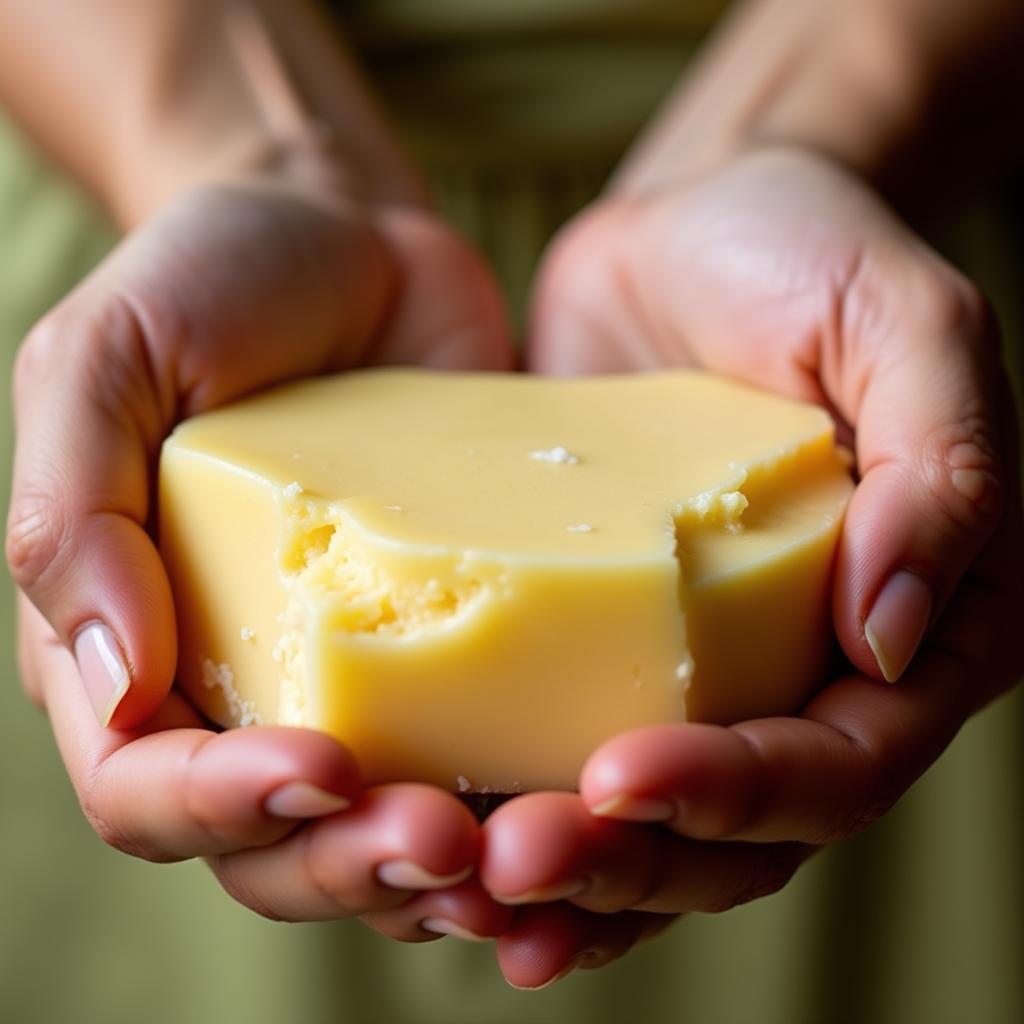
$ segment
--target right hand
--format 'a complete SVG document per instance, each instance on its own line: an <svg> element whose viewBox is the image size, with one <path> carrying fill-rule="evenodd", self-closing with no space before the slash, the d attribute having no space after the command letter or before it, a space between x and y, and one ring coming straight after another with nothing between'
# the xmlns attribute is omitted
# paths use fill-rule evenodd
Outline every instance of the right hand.
<svg viewBox="0 0 1024 1024"><path fill-rule="evenodd" d="M856 455L858 479L838 547L833 597L834 628L852 667L837 674L797 713L720 726L694 723L655 724L611 738L591 755L581 774L579 795L533 792L509 801L487 822L481 875L490 892L546 902L552 891L568 894L568 905L522 907L513 932L498 944L505 973L521 984L542 984L575 962L594 967L621 955L661 914L719 911L778 890L815 850L861 830L887 811L939 755L969 716L1020 681L1024 665L1019 619L1024 587L1024 540L1016 420L993 323L977 291L906 228L867 183L835 163L799 146L744 150L718 167L637 197L606 196L561 233L540 273L528 357L530 369L551 374L608 373L684 364L722 373L775 392L823 404L834 412Z"/></svg>
<svg viewBox="0 0 1024 1024"><path fill-rule="evenodd" d="M205 856L227 890L247 906L273 918L312 920L363 914L380 932L419 941L447 932L494 936L507 927L511 912L492 901L473 878L481 836L472 814L453 796L422 785L389 785L363 791L352 755L331 738L308 730L271 727L216 733L172 686L177 646L171 590L152 538L154 468L162 441L178 420L287 379L365 364L408 363L453 368L505 369L514 361L498 292L477 256L432 215L419 209L354 205L336 190L251 177L184 193L134 234L32 331L19 354L14 377L17 441L6 556L21 592L19 654L27 692L49 715L68 771L91 825L112 846L157 862Z"/></svg>

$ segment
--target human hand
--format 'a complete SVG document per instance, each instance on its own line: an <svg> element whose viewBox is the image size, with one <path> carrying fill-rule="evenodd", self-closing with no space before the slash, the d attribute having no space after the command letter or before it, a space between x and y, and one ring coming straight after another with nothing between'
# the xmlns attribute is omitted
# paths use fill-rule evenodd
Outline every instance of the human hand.
<svg viewBox="0 0 1024 1024"><path fill-rule="evenodd" d="M13 575L23 592L19 654L27 689L50 716L68 769L89 820L107 843L155 861L206 856L225 887L248 906L270 916L309 919L369 913L380 931L416 940L431 936L419 923L431 917L438 928L493 935L510 917L466 877L476 863L480 830L456 797L421 786L360 787L357 767L342 746L313 732L267 727L217 735L171 687L177 647L170 589L151 537L153 476L161 442L177 420L287 378L368 363L413 363L451 367L502 368L512 361L497 289L473 252L424 210L352 203L340 189L266 175L188 191L125 241L103 265L34 329L18 357L14 385L18 435L7 551Z"/></svg>
<svg viewBox="0 0 1024 1024"><path fill-rule="evenodd" d="M482 879L491 893L543 902L563 893L570 902L532 908L499 943L505 973L520 984L540 985L586 951L585 966L622 954L657 915L726 908L781 887L811 851L863 828L887 810L947 745L967 717L1019 680L1024 663L1017 619L1024 581L1016 422L991 319L976 290L909 231L863 183L827 161L795 150L751 153L704 177L637 198L608 198L585 213L557 239L539 278L529 351L529 368L551 374L596 373L693 364L828 407L855 450L859 478L839 547L833 598L835 629L853 669L831 682L795 717L746 722L727 728L693 724L659 726L616 737L593 754L582 773L580 795L534 794L506 803L486 824Z"/></svg>

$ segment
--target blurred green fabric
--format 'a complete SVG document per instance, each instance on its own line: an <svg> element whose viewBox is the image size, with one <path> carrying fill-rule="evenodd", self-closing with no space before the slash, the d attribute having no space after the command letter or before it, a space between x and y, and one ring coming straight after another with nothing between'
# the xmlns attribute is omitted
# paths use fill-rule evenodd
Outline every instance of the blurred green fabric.
<svg viewBox="0 0 1024 1024"><path fill-rule="evenodd" d="M719 917L692 915L664 936L602 971L578 974L540 994L514 992L500 980L491 948L447 939L424 946L399 946L354 923L281 926L259 919L224 896L199 863L153 867L106 849L82 820L43 718L22 696L16 675L11 586L5 576L0 582L0 1020L14 1024L348 1024L505 1024L510 1021L621 1024L856 1021L1000 1024L1024 1020L1024 871L1024 693L1002 700L969 724L943 759L881 824L814 859L782 894ZM629 19L625 2L586 0L485 5L464 0L369 0L351 7L364 51L414 150L431 168L443 206L495 261L517 316L521 314L530 273L551 230L592 196L632 134L675 78L705 19L721 4L638 3L646 19ZM0 121L0 356L7 374L16 346L32 322L86 273L115 240L99 214ZM1007 337L1020 341L1021 246L995 201L949 232L959 262L996 298ZM12 431L6 404L0 425L0 497L5 503Z"/></svg>

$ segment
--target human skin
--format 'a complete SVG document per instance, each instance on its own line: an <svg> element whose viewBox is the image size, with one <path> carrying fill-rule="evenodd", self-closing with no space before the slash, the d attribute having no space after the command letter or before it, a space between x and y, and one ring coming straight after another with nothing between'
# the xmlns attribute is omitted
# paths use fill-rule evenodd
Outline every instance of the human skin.
<svg viewBox="0 0 1024 1024"><path fill-rule="evenodd" d="M95 3L7 4L0 8L0 48L14 40L10 61L0 55L0 89L31 130L97 194L129 233L108 259L35 327L18 353L14 381L17 441L6 553L21 596L19 653L25 686L49 716L84 812L101 837L117 848L157 862L204 856L225 888L244 904L269 917L308 920L373 914L372 925L387 935L420 941L446 934L493 936L508 926L512 911L489 898L475 876L480 844L479 824L456 796L420 784L362 788L354 759L339 743L311 731L278 727L219 734L171 687L177 650L170 588L151 537L153 471L161 442L177 420L288 378L368 364L407 363L455 368L509 369L514 358L497 289L478 255L427 208L421 186L384 133L338 49L325 49L311 11L292 4L278 27L279 5L251 4L241 22L216 3ZM42 80L18 65L19 55L67 49L74 59L37 62L51 69ZM102 56L111 45L127 56L112 78Z"/></svg>
<svg viewBox="0 0 1024 1024"><path fill-rule="evenodd" d="M574 939L539 951L526 914L499 944L505 972L526 985L557 973L586 951L583 966L603 963L644 925L637 915L723 910L780 888L814 850L858 831L886 811L945 747L968 716L1019 680L1024 664L1018 618L1024 599L1024 570L1015 419L991 318L975 289L908 230L860 180L832 162L803 150L780 148L746 153L687 185L639 197L608 197L567 230L550 254L537 297L528 366L537 373L622 372L674 364L703 367L832 408L855 442L859 480L840 539L833 597L834 625L851 667L823 688L797 717L744 722L730 728L681 724L639 729L605 743L585 764L579 794L531 794L505 804L486 822L482 880L499 899L527 895L526 903L564 894L576 913Z"/></svg>
<svg viewBox="0 0 1024 1024"><path fill-rule="evenodd" d="M266 77L266 45L242 65L212 3L138 4L106 0L107 20L129 36L134 91L87 74L91 25L69 2L63 17L38 19L39 5L0 5L0 40L46 42L58 24L77 34L78 59L41 83L12 60L0 59L0 89L31 130L104 200L133 236L33 332L19 357L15 384L19 436L7 555L24 592L20 653L28 689L47 710L87 815L108 843L157 861L205 855L231 895L266 916L309 920L358 913L386 935L421 941L439 932L500 936L498 961L513 984L536 988L577 962L604 964L687 909L721 909L779 887L809 851L880 814L943 747L967 715L1020 674L1020 648L999 638L1009 624L1001 602L1019 601L1021 524L1010 420L991 322L976 292L910 233L866 182L898 180L899 154L949 61L932 38L915 63L916 3L858 6L872 16L856 31L836 29L853 5L762 2L725 37L603 199L558 239L540 275L529 350L533 370L562 373L695 362L830 405L856 429L861 483L844 540L836 591L836 628L856 671L834 682L798 717L719 730L689 725L614 739L587 763L580 794L537 794L509 801L480 829L453 796L415 785L361 791L357 767L339 744L303 730L259 729L215 735L170 687L175 649L169 592L147 532L150 460L175 419L290 376L388 360L498 369L512 362L494 285L477 257L424 207L423 195L345 63L321 46L305 9L249 4L279 74ZM868 110L875 94L829 78L863 32L908 41L886 67L913 86L881 90L887 108ZM877 625L873 652L863 628L894 568L908 568ZM844 119L859 131L833 137L834 121L813 102L823 94L869 116ZM996 1L970 6L981 55L1004 9ZM894 688L879 684L879 650L898 677L928 624L926 649ZM126 692L102 683L103 654L129 667ZM784 14L793 33L764 34L757 17ZM938 443L931 459L908 458L924 433ZM893 7L906 8L907 27L872 20ZM923 374L936 385L900 416ZM132 102L111 118L108 103L123 92ZM793 69L792 88L778 90L779 68ZM169 796L158 808L143 796L155 786ZM166 45L196 33L203 46ZM820 60L793 59L811 43ZM55 125L49 110L77 110ZM938 35L963 41L962 24Z"/></svg>
<svg viewBox="0 0 1024 1024"><path fill-rule="evenodd" d="M954 86L976 83L958 97L958 114L1004 105L1024 93L1017 53L1024 34L1024 11L1000 0L974 5L766 2L743 7L598 201L565 228L552 245L536 284L527 365L532 372L576 375L693 364L828 407L855 453L858 482L839 546L833 600L835 630L850 665L795 717L740 723L729 729L694 724L640 729L609 741L591 756L581 775L580 794L530 794L503 806L486 822L482 881L499 898L535 904L498 943L503 971L519 985L538 986L575 968L601 966L681 912L721 910L780 889L813 852L866 826L886 811L942 751L968 717L1021 679L1024 665L1018 618L1024 602L1024 566L1017 423L992 316L979 291L916 236L885 197L917 216L928 216L927 192L951 193L968 179L949 153L948 124L940 116ZM1004 121L984 117L973 171L1020 142Z"/></svg>

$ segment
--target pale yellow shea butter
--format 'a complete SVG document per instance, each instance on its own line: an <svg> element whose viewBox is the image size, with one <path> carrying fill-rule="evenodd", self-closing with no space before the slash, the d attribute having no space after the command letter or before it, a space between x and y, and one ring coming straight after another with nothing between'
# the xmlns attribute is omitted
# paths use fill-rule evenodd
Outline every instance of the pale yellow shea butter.
<svg viewBox="0 0 1024 1024"><path fill-rule="evenodd" d="M180 684L209 717L225 725L282 723L324 729L352 748L369 780L425 780L457 792L574 788L584 759L602 741L633 726L687 719L723 723L795 710L821 682L830 641L829 579L835 546L852 482L824 411L690 371L570 380L375 369L294 384L182 423L164 445L160 471L161 545L176 599Z"/></svg>

